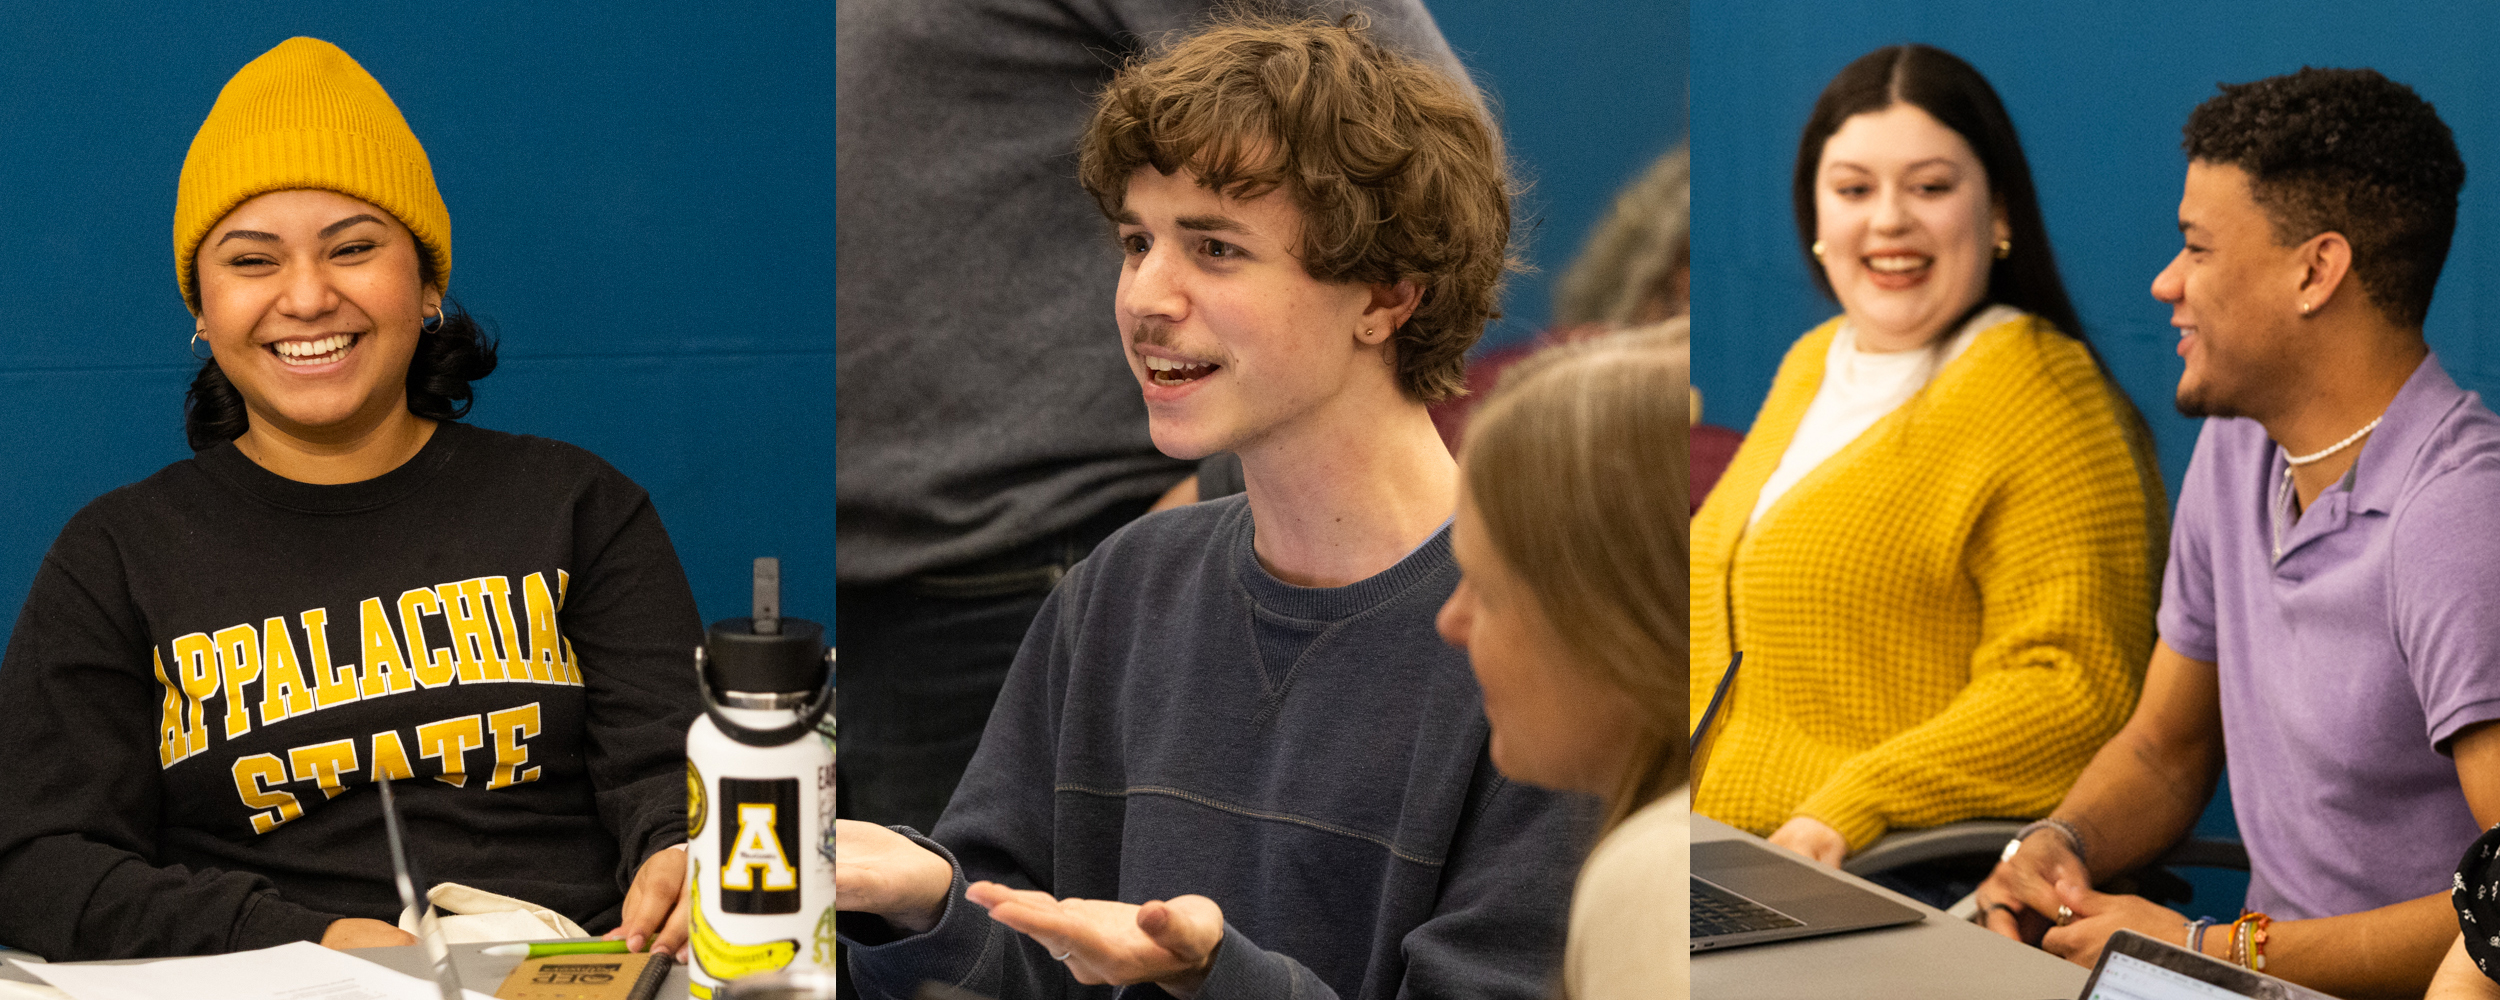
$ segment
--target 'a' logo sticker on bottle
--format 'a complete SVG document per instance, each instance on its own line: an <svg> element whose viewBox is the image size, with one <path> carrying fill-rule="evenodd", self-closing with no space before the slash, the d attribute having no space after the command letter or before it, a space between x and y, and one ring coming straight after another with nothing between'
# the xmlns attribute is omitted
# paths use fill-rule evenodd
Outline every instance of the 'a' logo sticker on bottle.
<svg viewBox="0 0 2500 1000"><path fill-rule="evenodd" d="M714 825L720 830L720 910L728 914L788 914L800 911L801 895L794 860L798 857L799 793L796 778L746 779L722 777L713 810L719 815Z"/></svg>

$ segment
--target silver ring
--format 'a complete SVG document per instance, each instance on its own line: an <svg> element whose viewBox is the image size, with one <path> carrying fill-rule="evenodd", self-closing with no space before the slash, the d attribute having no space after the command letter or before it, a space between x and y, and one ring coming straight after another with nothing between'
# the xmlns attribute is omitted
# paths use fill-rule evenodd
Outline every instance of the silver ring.
<svg viewBox="0 0 2500 1000"><path fill-rule="evenodd" d="M2062 927L2070 924L2075 916L2073 912L2068 906L2062 904L2058 907L2056 924Z"/></svg>
<svg viewBox="0 0 2500 1000"><path fill-rule="evenodd" d="M1055 953L1051 955L1054 961L1064 962L1069 958L1072 953L1072 948L1070 952L1062 953Z"/></svg>

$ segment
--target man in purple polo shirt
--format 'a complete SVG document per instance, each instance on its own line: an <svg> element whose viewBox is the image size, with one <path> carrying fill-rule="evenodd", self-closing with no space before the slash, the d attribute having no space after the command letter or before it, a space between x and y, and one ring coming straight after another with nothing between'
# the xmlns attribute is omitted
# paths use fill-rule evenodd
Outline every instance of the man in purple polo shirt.
<svg viewBox="0 0 2500 1000"><path fill-rule="evenodd" d="M2201 949L2337 995L2420 994L2458 930L2445 893L2463 850L2500 812L2500 688L2500 534L2485 527L2500 509L2500 417L2450 379L2424 342L2421 329L2452 235L2464 168L2448 128L2418 95L2371 70L2309 70L2233 86L2195 110L2186 126L2187 173L2179 220L2185 246L2151 286L2181 332L2178 409L2207 419L2180 493L2154 651L2140 704L2124 730L2094 758L2051 819L2026 830L1976 895L1990 928L2088 965L2120 927ZM2092 879L2145 866L2189 831L2225 764L2253 872L2247 906L2270 917L2263 942L2227 924L2202 934L2181 915L2140 898L2093 893Z"/></svg>

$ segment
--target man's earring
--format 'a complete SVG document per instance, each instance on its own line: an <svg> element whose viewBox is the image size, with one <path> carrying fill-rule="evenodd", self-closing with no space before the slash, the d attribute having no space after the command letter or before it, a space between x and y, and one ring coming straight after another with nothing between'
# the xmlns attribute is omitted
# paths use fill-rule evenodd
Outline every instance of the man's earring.
<svg viewBox="0 0 2500 1000"><path fill-rule="evenodd" d="M197 360L204 362L214 360L213 352L208 356L202 356L197 353L197 346L200 340L201 334L195 331L189 343L188 348L193 357Z"/></svg>
<svg viewBox="0 0 2500 1000"><path fill-rule="evenodd" d="M1995 250L1995 257L2000 260L2007 259L2010 255L2012 248L2011 239L1998 241Z"/></svg>
<svg viewBox="0 0 2500 1000"><path fill-rule="evenodd" d="M2300 313L2305 316L2311 314L2314 306L2308 302L2301 302L2299 306Z"/></svg>
<svg viewBox="0 0 2500 1000"><path fill-rule="evenodd" d="M1825 241L1817 240L1811 244L1810 253L1819 260L1824 257L1826 249Z"/></svg>

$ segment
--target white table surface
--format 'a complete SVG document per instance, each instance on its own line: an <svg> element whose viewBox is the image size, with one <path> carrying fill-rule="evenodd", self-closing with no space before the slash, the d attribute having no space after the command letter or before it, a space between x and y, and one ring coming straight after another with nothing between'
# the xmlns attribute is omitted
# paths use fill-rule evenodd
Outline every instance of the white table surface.
<svg viewBox="0 0 2500 1000"><path fill-rule="evenodd" d="M517 956L489 956L480 953L489 943L451 945L455 966L464 988L491 995L524 959ZM348 950L346 953L431 982L432 967L421 946L406 946ZM684 998L689 996L690 978L684 965L673 966L659 994L663 998ZM11 966L0 967L0 979L24 982L40 982L35 977ZM15 958L23 956L22 952L0 951L0 958ZM124 960L113 964L145 960Z"/></svg>

